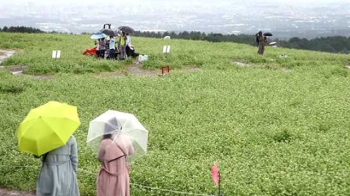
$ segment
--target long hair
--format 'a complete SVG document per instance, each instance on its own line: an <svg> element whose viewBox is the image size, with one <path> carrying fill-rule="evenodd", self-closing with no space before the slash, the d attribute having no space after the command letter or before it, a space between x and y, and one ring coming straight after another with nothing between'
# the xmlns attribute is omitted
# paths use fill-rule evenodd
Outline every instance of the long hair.
<svg viewBox="0 0 350 196"><path fill-rule="evenodd" d="M113 134L104 134L102 138L102 140L107 139L112 139Z"/></svg>

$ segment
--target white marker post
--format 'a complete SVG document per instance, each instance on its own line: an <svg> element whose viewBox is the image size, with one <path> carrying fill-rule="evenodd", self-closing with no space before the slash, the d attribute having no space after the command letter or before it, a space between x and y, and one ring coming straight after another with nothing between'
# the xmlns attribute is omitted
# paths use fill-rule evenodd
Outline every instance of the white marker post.
<svg viewBox="0 0 350 196"><path fill-rule="evenodd" d="M61 57L61 50L53 50L52 53L52 58L53 58L57 59Z"/></svg>
<svg viewBox="0 0 350 196"><path fill-rule="evenodd" d="M163 53L166 53L164 54L169 53L170 53L170 45L167 45L163 46Z"/></svg>

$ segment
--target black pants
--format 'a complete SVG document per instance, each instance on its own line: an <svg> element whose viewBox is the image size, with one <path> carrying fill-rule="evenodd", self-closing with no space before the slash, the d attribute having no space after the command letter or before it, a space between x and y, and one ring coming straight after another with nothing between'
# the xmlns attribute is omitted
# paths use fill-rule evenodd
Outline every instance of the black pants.
<svg viewBox="0 0 350 196"><path fill-rule="evenodd" d="M136 53L135 54L135 49L133 50L128 46L126 46L126 55L129 57L136 57L140 54Z"/></svg>
<svg viewBox="0 0 350 196"><path fill-rule="evenodd" d="M99 50L99 57L104 58L105 54L105 50Z"/></svg>
<svg viewBox="0 0 350 196"><path fill-rule="evenodd" d="M128 57L132 56L133 50L130 50L132 49L128 46L127 45L125 51L126 49L126 53L127 57Z"/></svg>
<svg viewBox="0 0 350 196"><path fill-rule="evenodd" d="M110 49L109 52L109 58L111 59L115 59L115 49Z"/></svg>

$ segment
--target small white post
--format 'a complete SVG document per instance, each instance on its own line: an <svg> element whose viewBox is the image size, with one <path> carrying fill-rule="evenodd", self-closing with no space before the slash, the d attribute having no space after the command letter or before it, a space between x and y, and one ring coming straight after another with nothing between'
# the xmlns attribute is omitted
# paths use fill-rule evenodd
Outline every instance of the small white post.
<svg viewBox="0 0 350 196"><path fill-rule="evenodd" d="M53 50L52 53L52 58L55 58L56 59L61 57L61 50Z"/></svg>
<svg viewBox="0 0 350 196"><path fill-rule="evenodd" d="M56 53L57 53L54 49L52 52L52 58L56 58Z"/></svg>
<svg viewBox="0 0 350 196"><path fill-rule="evenodd" d="M57 53L56 58L60 58L61 56L61 50L58 50Z"/></svg>
<svg viewBox="0 0 350 196"><path fill-rule="evenodd" d="M170 53L170 45L164 45L163 48L163 53Z"/></svg>

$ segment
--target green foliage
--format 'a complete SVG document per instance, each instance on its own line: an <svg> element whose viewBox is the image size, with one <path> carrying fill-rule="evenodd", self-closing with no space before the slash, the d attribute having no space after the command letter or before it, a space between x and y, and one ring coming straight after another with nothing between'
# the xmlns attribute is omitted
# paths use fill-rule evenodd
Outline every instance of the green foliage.
<svg viewBox="0 0 350 196"><path fill-rule="evenodd" d="M22 80L16 80L8 75L8 73L2 70L0 70L0 78L1 76L0 85L0 93L16 94L23 93L21 92L25 91L26 87L30 85L29 83L25 82Z"/></svg>
<svg viewBox="0 0 350 196"><path fill-rule="evenodd" d="M290 142L291 138L291 134L286 130L284 130L280 132L274 136L274 140L277 142L286 142L286 143Z"/></svg>
<svg viewBox="0 0 350 196"><path fill-rule="evenodd" d="M212 43L201 41L169 40L172 49L169 55L161 54L165 40L146 38L132 38L138 53L150 55L150 60L143 65L148 69L158 69L160 66L170 64L172 71L167 77L139 77L127 72L124 77L97 77L95 72L123 70L130 62L120 62L101 60L81 55L82 51L90 47L90 41L88 36L14 34L0 33L0 49L7 44L11 48L16 37L20 36L29 45L5 62L6 67L16 64L25 64L29 66L28 72L38 74L44 73L56 75L48 80L39 80L31 77L11 75L8 71L0 70L1 81L0 86L0 163L0 186L8 186L26 190L35 189L37 176L41 162L30 155L18 151L16 131L19 124L30 110L51 100L65 102L77 106L82 124L75 134L79 145L79 184L82 195L95 195L96 177L100 165L93 153L85 146L89 121L110 108L135 114L149 131L148 154L133 164L131 179L133 183L173 190L212 194L216 193L217 189L211 179L210 168L216 160L220 160L220 170L222 178L222 189L226 195L347 195L350 191L350 153L346 149L350 148L349 130L350 126L350 98L348 70L345 66L350 61L349 56L324 53L267 47L265 56L257 55L257 48L241 44L227 43ZM174 194L132 186L132 195L174 195ZM62 49L62 59L55 61L51 59L51 49ZM186 68L190 65L200 67L200 71L190 71ZM38 166L33 168L13 168L13 166ZM247 66L238 66L238 61Z"/></svg>

